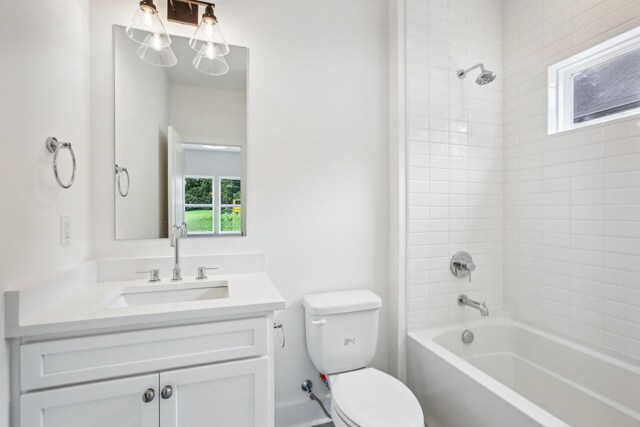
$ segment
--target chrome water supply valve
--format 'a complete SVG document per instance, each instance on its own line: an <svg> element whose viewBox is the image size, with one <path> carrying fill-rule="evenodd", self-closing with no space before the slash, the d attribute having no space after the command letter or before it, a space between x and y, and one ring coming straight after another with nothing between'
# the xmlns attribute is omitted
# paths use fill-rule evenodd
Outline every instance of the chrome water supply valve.
<svg viewBox="0 0 640 427"><path fill-rule="evenodd" d="M315 400L319 405L326 416L330 419L332 418L331 416L320 399L313 393L312 388L313 384L311 380L307 379L303 380L303 381L301 385L301 389L306 392L308 393L309 397L311 400Z"/></svg>
<svg viewBox="0 0 640 427"><path fill-rule="evenodd" d="M301 385L301 389L311 395L312 391L312 388L313 384L311 380L308 379L304 379Z"/></svg>

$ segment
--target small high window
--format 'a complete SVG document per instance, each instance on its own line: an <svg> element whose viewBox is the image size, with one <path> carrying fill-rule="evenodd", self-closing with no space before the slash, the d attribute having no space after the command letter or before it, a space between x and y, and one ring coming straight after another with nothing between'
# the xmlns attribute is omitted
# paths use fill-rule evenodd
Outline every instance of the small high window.
<svg viewBox="0 0 640 427"><path fill-rule="evenodd" d="M549 98L548 133L552 134L589 125L640 114L640 27L638 27L567 59L550 67L548 75Z"/></svg>

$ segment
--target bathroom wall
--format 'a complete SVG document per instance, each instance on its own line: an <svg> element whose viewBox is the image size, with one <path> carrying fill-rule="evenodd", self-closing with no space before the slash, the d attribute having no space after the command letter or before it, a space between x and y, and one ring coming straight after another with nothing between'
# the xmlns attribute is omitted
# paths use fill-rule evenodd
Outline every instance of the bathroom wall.
<svg viewBox="0 0 640 427"><path fill-rule="evenodd" d="M389 214L388 255L388 322L389 372L403 381L406 381L406 340L407 336L406 311L406 223L406 179L407 173L406 162L407 130L405 124L406 103L405 74L405 0L388 0L387 18L388 26L388 131L389 139L387 160L389 180L388 208Z"/></svg>
<svg viewBox="0 0 640 427"><path fill-rule="evenodd" d="M486 87L474 84L478 71L473 72L464 80L457 79L456 70L482 62L499 76L503 75L502 58L502 0L407 0L406 10L406 110L408 133L407 309L407 322L410 330L443 320L478 316L477 312L457 306L456 298L460 292L466 292L472 298L485 301L491 311L502 309L503 138L502 97L503 80L499 78ZM469 251L478 267L471 280L454 278L449 269L450 256L459 251Z"/></svg>
<svg viewBox="0 0 640 427"><path fill-rule="evenodd" d="M504 16L504 71L505 201L505 308L519 318L620 351L637 356L640 352L640 125L637 117L550 136L547 135L547 67L570 56L640 24L640 1L636 0L533 0L505 1Z"/></svg>
<svg viewBox="0 0 640 427"><path fill-rule="evenodd" d="M238 144L247 138L247 94L243 91L217 89L171 84L169 89L170 99L169 124L174 127L183 138L190 140L194 137L218 137L239 139Z"/></svg>
<svg viewBox="0 0 640 427"><path fill-rule="evenodd" d="M0 333L4 335L4 290L18 288L28 283L48 277L79 264L90 256L91 246L90 212L91 148L89 124L89 0L62 0L51 3L29 0L18 4L4 4L0 19L0 50L2 57L0 72L0 144L0 169L3 178L0 222L3 226L0 250ZM56 184L52 170L52 155L45 149L45 140L49 135L71 142L78 160L78 175L72 189L64 190ZM0 350L0 426L8 426L8 354L3 340ZM60 247L60 214L71 215L71 241L70 246ZM62 153L61 173L70 172Z"/></svg>
<svg viewBox="0 0 640 427"><path fill-rule="evenodd" d="M387 4L382 0L325 1L321 2L237 0L219 3L216 12L228 42L250 48L248 153L247 237L202 238L185 241L180 248L185 253L265 252L267 272L286 299L288 308L277 317L286 324L287 347L276 351L276 399L278 425L310 424L308 420L321 414L316 404L300 391L300 380L318 375L307 356L301 300L305 294L340 289L370 288L385 298L387 290L388 205L387 142ZM135 2L127 0L91 0L91 19L93 180L93 249L95 257L115 257L168 255L172 253L167 240L115 241L113 226L113 101L111 27L113 23L126 25L135 11ZM381 331L376 366L387 369L387 336ZM168 24L169 32L190 37L192 27ZM166 1L158 1L160 13L165 14Z"/></svg>

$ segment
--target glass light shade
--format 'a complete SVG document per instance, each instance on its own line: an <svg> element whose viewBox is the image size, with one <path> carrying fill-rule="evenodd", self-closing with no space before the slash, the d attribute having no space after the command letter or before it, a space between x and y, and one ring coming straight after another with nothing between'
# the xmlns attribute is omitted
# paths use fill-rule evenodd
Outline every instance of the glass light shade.
<svg viewBox="0 0 640 427"><path fill-rule="evenodd" d="M147 40L138 47L137 52L138 57L149 64L162 67L170 67L177 64L177 58L170 46L161 47L158 37L154 34L148 34L147 37L151 40Z"/></svg>
<svg viewBox="0 0 640 427"><path fill-rule="evenodd" d="M155 8L147 4L142 4L136 12L130 24L126 29L126 33L128 37L140 44L154 43L154 46L162 48L170 46L171 40ZM150 34L156 35L153 39L148 39Z"/></svg>
<svg viewBox="0 0 640 427"><path fill-rule="evenodd" d="M200 49L193 62L193 66L200 72L210 75L221 75L225 74L229 71L229 67L223 55L219 54L217 47L214 43L205 43Z"/></svg>
<svg viewBox="0 0 640 427"><path fill-rule="evenodd" d="M214 43L220 56L228 54L230 50L225 38L222 33L219 23L214 18L205 16L201 21L198 27L189 42L191 48L198 52L206 45L209 43Z"/></svg>

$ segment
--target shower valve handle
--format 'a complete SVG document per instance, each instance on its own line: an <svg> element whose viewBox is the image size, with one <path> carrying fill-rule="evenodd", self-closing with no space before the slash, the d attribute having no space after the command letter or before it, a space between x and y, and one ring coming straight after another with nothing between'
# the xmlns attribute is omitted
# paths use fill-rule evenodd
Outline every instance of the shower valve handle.
<svg viewBox="0 0 640 427"><path fill-rule="evenodd" d="M469 277L469 282L471 282L471 273L477 268L472 258L468 253L461 251L455 254L452 258L450 264L450 269L453 275L459 278Z"/></svg>
<svg viewBox="0 0 640 427"><path fill-rule="evenodd" d="M476 267L474 263L472 262L455 261L454 264L458 269L465 270L469 272L470 272L474 271Z"/></svg>

